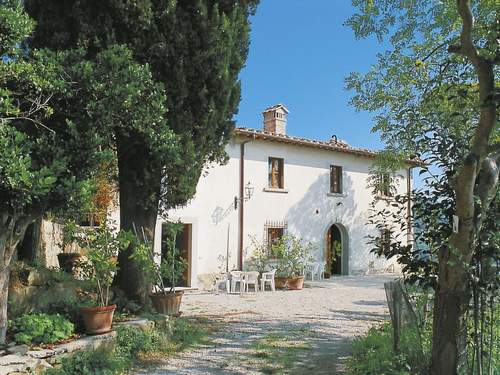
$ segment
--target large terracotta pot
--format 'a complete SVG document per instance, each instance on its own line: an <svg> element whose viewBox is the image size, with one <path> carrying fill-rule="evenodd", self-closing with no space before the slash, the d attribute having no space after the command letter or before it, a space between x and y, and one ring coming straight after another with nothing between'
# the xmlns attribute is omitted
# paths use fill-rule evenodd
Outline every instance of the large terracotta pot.
<svg viewBox="0 0 500 375"><path fill-rule="evenodd" d="M177 292L164 294L162 293L158 293L151 295L151 299L154 307L158 313L168 315L177 315L179 314L182 297L184 293L183 291L175 291Z"/></svg>
<svg viewBox="0 0 500 375"><path fill-rule="evenodd" d="M82 315L86 331L87 334L94 335L103 334L111 331L113 319L114 312L116 308L116 305L109 305L111 306L99 307L84 307L80 308L80 312Z"/></svg>
<svg viewBox="0 0 500 375"><path fill-rule="evenodd" d="M297 276L299 277L294 277L288 278L287 283L289 289L292 290L300 290L303 288L304 280L304 276Z"/></svg>
<svg viewBox="0 0 500 375"><path fill-rule="evenodd" d="M287 282L288 278L284 277L275 277L275 287L278 289L285 289L287 285Z"/></svg>

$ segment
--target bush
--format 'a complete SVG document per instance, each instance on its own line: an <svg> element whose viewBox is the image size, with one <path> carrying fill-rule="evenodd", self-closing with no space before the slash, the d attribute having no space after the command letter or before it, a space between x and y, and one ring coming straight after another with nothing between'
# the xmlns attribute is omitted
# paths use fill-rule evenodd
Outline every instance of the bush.
<svg viewBox="0 0 500 375"><path fill-rule="evenodd" d="M115 350L117 356L127 360L139 360L144 353L159 352L164 351L168 338L165 333L157 328L146 330L126 326L124 327L120 327L117 331L116 347Z"/></svg>
<svg viewBox="0 0 500 375"><path fill-rule="evenodd" d="M393 349L392 328L390 323L386 323L380 327L372 327L369 331L366 336L361 337L354 340L352 348L352 356L348 361L348 375L371 375L375 374L394 375L405 375L416 374L417 372L411 371L411 367L407 362L405 355L401 354L398 355L394 353Z"/></svg>
<svg viewBox="0 0 500 375"><path fill-rule="evenodd" d="M60 367L47 370L44 375L112 375L121 374L135 364L147 362L158 359L163 359L166 355L186 349L199 343L206 343L206 337L208 333L207 321L179 318L168 322L162 321L157 323L154 329L144 329L128 326L118 328L116 341L114 346L105 350L81 352L61 360Z"/></svg>
<svg viewBox="0 0 500 375"><path fill-rule="evenodd" d="M27 314L17 318L10 322L10 330L13 335L14 340L18 343L26 344L35 343L52 343L69 338L74 332L74 325L64 317L58 314L52 315L41 313L37 314Z"/></svg>
<svg viewBox="0 0 500 375"><path fill-rule="evenodd" d="M124 361L121 357L114 356L112 350L108 349L106 350L86 351L77 353L69 357L66 357L61 360L61 365L57 368L51 368L43 374L47 375L112 375L124 373L128 365L128 361Z"/></svg>

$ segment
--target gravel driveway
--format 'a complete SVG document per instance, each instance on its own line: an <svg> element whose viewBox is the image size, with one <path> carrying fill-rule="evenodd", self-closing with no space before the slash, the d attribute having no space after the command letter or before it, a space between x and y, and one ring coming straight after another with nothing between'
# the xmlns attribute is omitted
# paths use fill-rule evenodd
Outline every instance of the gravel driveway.
<svg viewBox="0 0 500 375"><path fill-rule="evenodd" d="M333 374L342 373L345 359L348 355L352 338L362 334L376 322L387 318L388 314L383 284L395 276L358 276L354 277L338 277L318 282L307 282L302 291L284 291L237 294L217 294L193 291L185 293L182 308L184 316L203 316L217 322L220 328L213 336L211 344L181 353L155 369L140 370L137 374L252 374L275 373L318 374ZM268 355L262 350L263 344L267 348L281 347L284 342L285 351L283 355L274 354Z"/></svg>

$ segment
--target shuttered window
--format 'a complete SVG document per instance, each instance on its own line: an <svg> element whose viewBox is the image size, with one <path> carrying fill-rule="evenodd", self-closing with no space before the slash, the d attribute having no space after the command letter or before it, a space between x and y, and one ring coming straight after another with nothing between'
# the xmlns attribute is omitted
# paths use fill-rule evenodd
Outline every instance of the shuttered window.
<svg viewBox="0 0 500 375"><path fill-rule="evenodd" d="M340 166L331 165L330 168L330 193L338 194L342 194L342 167Z"/></svg>

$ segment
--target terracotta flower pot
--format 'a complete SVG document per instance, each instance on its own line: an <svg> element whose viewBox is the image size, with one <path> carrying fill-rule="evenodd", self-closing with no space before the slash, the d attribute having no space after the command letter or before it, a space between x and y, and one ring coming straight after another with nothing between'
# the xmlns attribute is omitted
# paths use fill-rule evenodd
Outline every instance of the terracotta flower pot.
<svg viewBox="0 0 500 375"><path fill-rule="evenodd" d="M275 277L275 287L278 289L285 289L287 285L287 282L288 278L284 277Z"/></svg>
<svg viewBox="0 0 500 375"><path fill-rule="evenodd" d="M116 308L116 305L109 305L111 306L99 307L84 307L80 308L80 312L82 315L86 332L87 334L94 335L103 334L111 331L113 319L114 312Z"/></svg>
<svg viewBox="0 0 500 375"><path fill-rule="evenodd" d="M304 280L304 276L297 276L299 277L294 277L288 278L287 283L289 289L292 290L300 290L303 288Z"/></svg>
<svg viewBox="0 0 500 375"><path fill-rule="evenodd" d="M151 299L154 307L157 312L161 314L170 315L177 315L179 314L182 297L184 293L183 291L175 291L177 292L164 294L162 293L158 293L151 295Z"/></svg>

